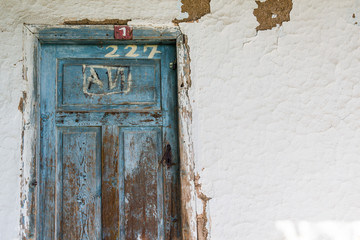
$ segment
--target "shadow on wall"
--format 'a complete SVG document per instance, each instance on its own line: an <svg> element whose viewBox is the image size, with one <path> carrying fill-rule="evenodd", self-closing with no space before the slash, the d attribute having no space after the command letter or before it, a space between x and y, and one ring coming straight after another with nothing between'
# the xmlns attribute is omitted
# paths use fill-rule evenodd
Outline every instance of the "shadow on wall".
<svg viewBox="0 0 360 240"><path fill-rule="evenodd" d="M302 221L297 222L291 221L277 221L276 224L276 228L281 232L283 236L282 240L360 240L360 221L349 222L329 221L316 222Z"/></svg>

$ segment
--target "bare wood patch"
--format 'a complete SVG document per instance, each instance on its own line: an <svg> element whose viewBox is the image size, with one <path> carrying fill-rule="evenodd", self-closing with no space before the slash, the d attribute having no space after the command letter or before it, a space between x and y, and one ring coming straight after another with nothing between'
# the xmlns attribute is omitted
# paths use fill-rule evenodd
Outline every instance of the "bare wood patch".
<svg viewBox="0 0 360 240"><path fill-rule="evenodd" d="M208 238L209 232L207 228L208 221L207 214L207 207L208 201L212 198L207 197L201 190L201 185L199 182L200 177L201 176L197 175L195 177L195 187L197 195L197 196L202 202L202 210L200 214L197 214L197 228L198 240L207 240Z"/></svg>
<svg viewBox="0 0 360 240"><path fill-rule="evenodd" d="M132 132L124 134L124 144L130 148L124 151L125 177L124 196L125 194L125 214L126 218L125 223L125 239L142 239L146 240L151 239L155 239L158 235L158 228L157 224L159 220L157 201L157 162L158 157L156 148L159 144L157 141L156 132L145 134L141 132L136 133Z"/></svg>
<svg viewBox="0 0 360 240"><path fill-rule="evenodd" d="M116 239L119 234L119 230L118 226L120 225L119 188L117 187L119 184L119 139L118 137L119 133L119 129L116 127L108 126L104 126L102 149L102 198L101 202L102 206L102 223L103 239Z"/></svg>
<svg viewBox="0 0 360 240"><path fill-rule="evenodd" d="M22 114L21 148L20 149L21 154L20 185L21 190L20 193L20 230L19 239L34 239L36 230L35 230L36 208L35 210L37 193L36 168L36 128L34 120L36 117L36 111L31 107L36 105L36 101L34 95L36 95L35 90L36 82L33 69L34 69L37 47L37 40L25 25L23 31L23 72L22 72L25 88L18 107Z"/></svg>
<svg viewBox="0 0 360 240"><path fill-rule="evenodd" d="M180 162L181 199L182 235L182 239L197 240L196 225L196 214L194 210L196 209L195 196L196 195L194 181L194 153L192 139L192 130L191 126L192 122L192 108L189 93L191 87L190 66L191 59L189 53L189 48L187 44L187 36L181 35L177 42L178 54L177 58L178 70L178 88L179 134Z"/></svg>
<svg viewBox="0 0 360 240"><path fill-rule="evenodd" d="M268 0L264 2L256 1L258 8L253 11L254 16L256 16L258 23L259 21L259 25L256 29L257 31L262 30L267 30L277 26L277 24L282 25L283 21L284 22L290 21L290 13L292 9L293 5L292 0Z"/></svg>

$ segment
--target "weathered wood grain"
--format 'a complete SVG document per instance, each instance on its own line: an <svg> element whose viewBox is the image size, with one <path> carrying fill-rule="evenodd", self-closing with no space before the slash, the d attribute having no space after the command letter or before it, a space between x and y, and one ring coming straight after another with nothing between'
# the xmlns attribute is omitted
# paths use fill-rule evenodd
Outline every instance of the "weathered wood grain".
<svg viewBox="0 0 360 240"><path fill-rule="evenodd" d="M110 240L115 239L119 239L120 235L120 202L120 191L119 187L120 183L120 174L119 169L120 165L119 160L119 128L116 126L104 126L102 133L102 202L102 239L106 239Z"/></svg>
<svg viewBox="0 0 360 240"><path fill-rule="evenodd" d="M43 81L40 87L40 101L43 103L40 110L40 144L41 148L40 153L39 170L40 168L39 177L39 196L41 196L38 201L38 205L39 207L37 217L38 225L39 239L55 239L55 202L56 170L55 166L56 162L56 145L54 141L56 139L56 135L54 119L55 99L54 91L55 89L54 81ZM56 68L55 48L44 46L41 51L41 57L47 60L42 62L42 67L46 69L52 69ZM53 74L51 71L42 71L40 74L41 79L51 79Z"/></svg>
<svg viewBox="0 0 360 240"><path fill-rule="evenodd" d="M138 46L142 53L130 60L124 56L110 60L104 60L104 56L110 51L105 48L93 45L49 45L44 46L41 64L41 95L42 126L41 153L44 160L40 160L41 179L40 198L39 202L41 207L39 233L40 239L181 239L179 167L179 155L177 127L176 72L168 66L176 57L174 45L159 45L154 53L154 59L149 59L150 47ZM128 71L133 72L132 87L127 93L122 92L126 87L126 78L130 73L121 73L125 69L124 64L130 66ZM97 82L97 86L91 93L83 87L90 82ZM168 153L171 157L163 164L163 150L170 146ZM111 78L101 84L99 83L110 73L119 77L117 81ZM83 66L97 66L105 63L101 71L94 71ZM119 45L120 55L125 47ZM141 102L146 103L143 108L138 108ZM64 66L76 66L68 69Z"/></svg>
<svg viewBox="0 0 360 240"><path fill-rule="evenodd" d="M128 129L123 129L123 139L122 150L124 153L124 168L125 186L124 190L125 202L125 239L140 239L149 240L158 238L158 224L161 225L162 219L159 219L159 214L163 208L161 199L163 195L162 192L158 192L158 184L162 184L160 173L158 178L159 160L161 142L159 129L133 128ZM160 191L163 188L159 187Z"/></svg>
<svg viewBox="0 0 360 240"><path fill-rule="evenodd" d="M101 163L99 147L101 143L100 128L70 128L63 131L61 151L63 152L62 157L62 202L61 233L62 239L101 239L101 174L100 169Z"/></svg>

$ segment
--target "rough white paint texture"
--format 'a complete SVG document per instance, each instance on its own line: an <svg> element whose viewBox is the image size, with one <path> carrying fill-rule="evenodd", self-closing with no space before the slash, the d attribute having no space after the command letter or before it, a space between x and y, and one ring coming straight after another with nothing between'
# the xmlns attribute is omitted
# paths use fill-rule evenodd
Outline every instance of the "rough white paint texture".
<svg viewBox="0 0 360 240"><path fill-rule="evenodd" d="M353 23L360 17L360 2L356 0L293 0L293 8L290 21L279 28L256 33L257 22L252 13L257 4L251 0L211 0L212 12L196 23L183 23L179 26L188 37L191 57L194 141L195 145L196 168L200 175L201 191L212 198L209 203L211 239L274 240L317 240L321 239L352 240L359 238L360 203L360 114L360 28ZM22 81L22 26L23 22L38 24L60 24L63 20L88 18L101 20L106 18L133 19L132 24L146 24L171 25L171 20L180 15L177 0L97 1L47 1L43 0L13 1L1 0L0 21L0 137L0 240L18 239L20 202L20 176L21 114L17 109L22 90L28 90L26 81Z"/></svg>

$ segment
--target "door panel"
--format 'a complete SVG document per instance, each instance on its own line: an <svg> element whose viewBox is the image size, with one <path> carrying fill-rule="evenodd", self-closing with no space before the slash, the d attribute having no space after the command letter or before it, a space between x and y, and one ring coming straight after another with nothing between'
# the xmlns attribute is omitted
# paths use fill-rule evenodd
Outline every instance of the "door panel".
<svg viewBox="0 0 360 240"><path fill-rule="evenodd" d="M161 137L159 128L122 128L121 150L123 152L124 172L124 196L125 218L125 233L126 239L156 239L158 235L158 223L161 236L163 233L163 221L162 217L163 205L163 195L161 163L160 161Z"/></svg>
<svg viewBox="0 0 360 240"><path fill-rule="evenodd" d="M101 142L100 128L77 128L60 129L62 139L59 148L62 153L62 159L58 159L62 162L62 197L61 202L62 208L61 215L61 233L63 239L101 239L101 153L99 149Z"/></svg>
<svg viewBox="0 0 360 240"><path fill-rule="evenodd" d="M40 75L40 98L41 122L39 190L39 206L37 239L110 239L133 240L180 239L179 165L178 161L176 85L176 71L169 68L169 64L176 58L174 45L117 45L112 47L93 45L69 45L41 44ZM109 55L110 49L118 49L115 53ZM129 54L129 50L138 50Z"/></svg>
<svg viewBox="0 0 360 240"><path fill-rule="evenodd" d="M58 62L58 70L57 85L58 91L57 102L57 107L64 110L86 110L99 109L103 110L114 109L120 110L133 109L142 109L147 106L147 109L160 110L160 61L152 59L132 59L128 60L102 59L83 59L71 58L69 59L60 59Z"/></svg>

